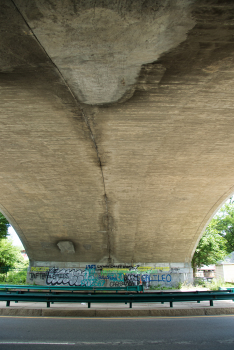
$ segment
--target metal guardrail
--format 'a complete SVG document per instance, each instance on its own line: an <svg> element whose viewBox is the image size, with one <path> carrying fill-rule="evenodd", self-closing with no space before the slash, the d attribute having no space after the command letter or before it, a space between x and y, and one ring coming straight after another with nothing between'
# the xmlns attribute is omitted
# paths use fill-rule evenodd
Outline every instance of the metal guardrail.
<svg viewBox="0 0 234 350"><path fill-rule="evenodd" d="M230 287L231 288L227 287L219 287L219 291L227 291L228 290L234 292L234 288Z"/></svg>
<svg viewBox="0 0 234 350"><path fill-rule="evenodd" d="M17 290L21 291L24 290L30 291L30 290L34 291L41 290L50 292L58 290L57 291L61 290L69 292L86 291L98 292L103 291L115 291L116 293L119 291L124 291L139 292L143 292L144 290L144 286L142 285L133 286L115 287L108 287L78 286L73 287L69 286L50 286L28 285L11 285L3 284L5 285L0 285L0 290L4 290L8 291Z"/></svg>
<svg viewBox="0 0 234 350"><path fill-rule="evenodd" d="M10 306L10 301L20 302L18 301L26 302L43 302L47 303L47 307L50 307L50 303L61 302L67 303L70 302L74 303L78 302L79 303L83 302L88 303L88 308L90 308L92 303L129 303L129 307L132 308L133 303L161 303L168 302L172 308L174 302L181 302L194 301L199 303L201 301L209 301L211 306L213 306L213 301L222 300L234 300L234 293L228 290L227 291L197 292L170 292L148 293L135 293L135 294L127 292L123 293L94 293L84 294L68 292L66 293L55 291L48 293L48 292L22 291L23 292L17 291L6 291L0 292L0 301L6 301L6 306Z"/></svg>

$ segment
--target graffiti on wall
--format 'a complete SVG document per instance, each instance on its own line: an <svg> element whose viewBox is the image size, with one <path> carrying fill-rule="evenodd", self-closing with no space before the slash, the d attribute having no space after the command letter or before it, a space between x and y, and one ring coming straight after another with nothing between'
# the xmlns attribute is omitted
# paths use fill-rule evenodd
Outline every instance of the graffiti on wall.
<svg viewBox="0 0 234 350"><path fill-rule="evenodd" d="M30 280L35 282L41 280L41 283L53 286L57 285L72 286L103 287L101 286L119 287L143 285L148 288L152 285L156 285L160 284L165 285L170 285L172 281L172 273L179 274L179 269L170 269L167 267L160 267L138 266L125 268L121 265L117 267L119 268L102 266L102 268L97 269L97 265L87 265L86 268L67 268L31 267L29 274Z"/></svg>
<svg viewBox="0 0 234 350"><path fill-rule="evenodd" d="M59 285L80 286L103 286L105 283L105 281L98 278L94 275L90 274L89 270L75 269L76 268L70 269L63 269L54 268L50 269L47 276L46 283L48 285Z"/></svg>

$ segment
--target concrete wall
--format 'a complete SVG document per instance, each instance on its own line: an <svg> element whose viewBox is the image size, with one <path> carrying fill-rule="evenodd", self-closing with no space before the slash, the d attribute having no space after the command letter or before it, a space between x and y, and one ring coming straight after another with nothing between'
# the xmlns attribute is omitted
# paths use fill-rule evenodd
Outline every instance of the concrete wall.
<svg viewBox="0 0 234 350"><path fill-rule="evenodd" d="M217 265L216 268L216 279L221 279L225 281L226 282L234 283L234 264L223 264L221 265Z"/></svg>
<svg viewBox="0 0 234 350"><path fill-rule="evenodd" d="M149 264L148 266L144 265L135 265L134 267L125 265L107 266L92 264L87 264L86 266L74 267L60 267L38 266L30 267L28 271L27 282L31 284L46 285L83 286L95 286L100 287L104 286L115 287L129 286L142 284L147 288L156 286L167 287L177 287L179 283L183 283L185 281L191 282L192 278L192 269L181 264L176 267L172 264L163 264L159 265Z"/></svg>
<svg viewBox="0 0 234 350"><path fill-rule="evenodd" d="M217 265L216 268L216 279L220 280L224 280L224 276L223 265Z"/></svg>
<svg viewBox="0 0 234 350"><path fill-rule="evenodd" d="M234 264L224 264L223 267L224 277L224 281L227 282L234 283Z"/></svg>

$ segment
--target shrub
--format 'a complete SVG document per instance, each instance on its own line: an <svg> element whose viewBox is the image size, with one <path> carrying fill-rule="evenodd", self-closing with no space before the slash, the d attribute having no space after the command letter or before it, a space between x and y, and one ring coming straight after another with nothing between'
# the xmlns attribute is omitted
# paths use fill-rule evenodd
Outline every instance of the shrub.
<svg viewBox="0 0 234 350"><path fill-rule="evenodd" d="M217 290L221 287L224 287L225 285L225 284L224 280L220 278L221 279L216 279L214 278L210 283L206 284L206 287L209 288L209 289L215 291L213 290Z"/></svg>
<svg viewBox="0 0 234 350"><path fill-rule="evenodd" d="M26 284L27 273L27 269L24 269L20 270L11 270L8 274L7 279L7 283L12 284L17 284L15 285L22 284Z"/></svg>

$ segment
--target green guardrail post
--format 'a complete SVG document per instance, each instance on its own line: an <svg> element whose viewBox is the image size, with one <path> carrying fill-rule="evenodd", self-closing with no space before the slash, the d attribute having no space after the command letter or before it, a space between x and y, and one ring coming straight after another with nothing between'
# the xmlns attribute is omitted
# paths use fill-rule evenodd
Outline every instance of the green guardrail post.
<svg viewBox="0 0 234 350"><path fill-rule="evenodd" d="M47 302L47 308L51 307L50 306L50 302L48 300Z"/></svg>
<svg viewBox="0 0 234 350"><path fill-rule="evenodd" d="M129 303L129 308L132 308L132 302Z"/></svg>
<svg viewBox="0 0 234 350"><path fill-rule="evenodd" d="M210 306L213 306L213 300L210 300Z"/></svg>
<svg viewBox="0 0 234 350"><path fill-rule="evenodd" d="M9 307L10 306L10 302L9 299L6 303L6 306Z"/></svg>
<svg viewBox="0 0 234 350"><path fill-rule="evenodd" d="M174 302L170 301L170 308L173 308L173 303Z"/></svg>
<svg viewBox="0 0 234 350"><path fill-rule="evenodd" d="M91 306L91 303L89 301L88 303L88 308L92 307Z"/></svg>

